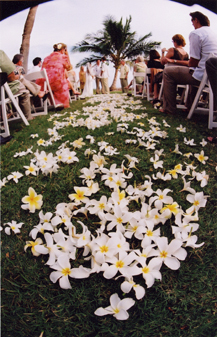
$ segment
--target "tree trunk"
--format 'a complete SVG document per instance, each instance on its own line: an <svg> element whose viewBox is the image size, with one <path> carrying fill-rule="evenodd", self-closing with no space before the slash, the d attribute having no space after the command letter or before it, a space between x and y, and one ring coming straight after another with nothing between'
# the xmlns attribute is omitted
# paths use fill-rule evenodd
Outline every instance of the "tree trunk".
<svg viewBox="0 0 217 337"><path fill-rule="evenodd" d="M111 84L110 91L118 90L117 89L116 84L118 76L118 68L115 68L115 73L112 85Z"/></svg>
<svg viewBox="0 0 217 337"><path fill-rule="evenodd" d="M30 38L31 34L35 19L35 17L38 6L37 6L29 8L29 11L25 24L22 37L22 43L20 49L20 53L23 54L24 58L23 66L26 72L27 72L28 68L28 61L30 42Z"/></svg>

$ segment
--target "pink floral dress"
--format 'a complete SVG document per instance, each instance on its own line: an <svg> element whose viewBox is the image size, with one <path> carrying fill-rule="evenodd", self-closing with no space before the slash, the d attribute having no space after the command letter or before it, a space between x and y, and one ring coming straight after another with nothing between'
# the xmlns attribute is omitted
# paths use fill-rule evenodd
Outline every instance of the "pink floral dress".
<svg viewBox="0 0 217 337"><path fill-rule="evenodd" d="M58 52L54 52L49 55L49 56L45 58L42 65L42 69L44 68L46 69L50 85L54 96L55 102L57 104L63 104L65 108L69 107L69 85L65 75L65 69L68 70L70 69L70 62L68 56L65 55ZM37 84L40 84L43 88L43 84L41 79L37 80Z"/></svg>

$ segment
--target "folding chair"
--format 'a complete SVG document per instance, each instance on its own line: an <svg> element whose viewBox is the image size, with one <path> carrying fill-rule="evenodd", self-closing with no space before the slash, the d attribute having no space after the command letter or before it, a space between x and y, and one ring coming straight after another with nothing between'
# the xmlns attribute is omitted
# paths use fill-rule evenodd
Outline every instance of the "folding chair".
<svg viewBox="0 0 217 337"><path fill-rule="evenodd" d="M214 122L213 119L214 110L213 97L213 93L210 85L208 81L208 77L206 71L205 69L203 77L199 86L194 100L188 115L187 118L190 119L195 111L202 111L209 112L208 127L210 129L214 128L212 127L217 127L217 122ZM198 105L202 92L205 92L209 94L209 108L206 108Z"/></svg>
<svg viewBox="0 0 217 337"><path fill-rule="evenodd" d="M53 93L50 86L49 81L47 74L46 69L41 69L43 70L39 71L24 75L25 79L29 80L30 81L34 81L38 79L44 79L44 90L46 93L48 89L49 92L51 101L51 105L53 105L55 109L57 106L54 99ZM46 115L48 112L48 97L45 101L41 100L42 107L41 108L37 108L33 109L35 110L34 116L42 115ZM43 111L38 111L37 113L37 110L41 110Z"/></svg>
<svg viewBox="0 0 217 337"><path fill-rule="evenodd" d="M137 92L137 87L141 87L142 85L143 84L140 84L136 83L136 77L143 77L143 79L144 85L143 85L142 98L144 97L145 91L146 76L146 72L134 72L133 75L134 79L133 77L133 93L134 97L142 97Z"/></svg>
<svg viewBox="0 0 217 337"><path fill-rule="evenodd" d="M7 137L10 135L9 124L7 124L11 121L14 121L20 119L22 119L25 125L29 125L29 123L23 113L19 106L18 101L18 97L22 94L13 95L13 94L7 82L5 82L5 83L1 85L1 99L0 104L2 109L1 110L1 119L2 117L1 124L1 129L4 129L4 132L0 134L2 135L0 136ZM7 105L11 104L12 103L15 109L15 110L12 117L8 118L7 113ZM5 96L5 91L8 97L7 99ZM0 71L1 73L1 68Z"/></svg>

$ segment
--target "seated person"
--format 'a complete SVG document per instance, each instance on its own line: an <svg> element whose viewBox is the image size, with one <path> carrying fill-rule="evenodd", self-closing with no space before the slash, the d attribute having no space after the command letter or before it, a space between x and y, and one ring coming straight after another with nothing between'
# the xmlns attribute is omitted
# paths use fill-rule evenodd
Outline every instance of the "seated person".
<svg viewBox="0 0 217 337"><path fill-rule="evenodd" d="M24 85L33 95L34 96L38 96L38 97L43 99L44 95L46 99L47 95L45 96L45 92L40 90L42 88L34 82L29 81L24 78L23 76L25 73L25 71L23 67L23 55L21 54L16 54L13 58L12 62L15 64L16 68L16 69L14 72L17 80L18 78Z"/></svg>
<svg viewBox="0 0 217 337"><path fill-rule="evenodd" d="M147 68L146 64L144 62L144 58L142 56L138 56L136 60L135 59L134 72L140 73L139 72L143 73L146 72L146 68ZM138 76L136 78L136 84L141 85L143 84L143 79L145 78ZM127 87L125 87L125 89L129 89L133 83L133 79Z"/></svg>
<svg viewBox="0 0 217 337"><path fill-rule="evenodd" d="M187 52L183 48L186 44L184 37L180 34L177 34L172 37L172 42L173 40L174 47L172 47L167 50L164 47L162 50L161 64L164 66L167 64L171 64L187 66L189 57ZM159 83L161 83L163 78L163 72L157 74L154 79L154 98L153 103L154 103L158 102L159 88ZM167 52L166 56L165 52Z"/></svg>
<svg viewBox="0 0 217 337"><path fill-rule="evenodd" d="M14 72L16 68L14 64L5 53L4 51L0 50L0 67L2 71L7 73L7 80L10 88L13 94L21 94L19 97L19 103L20 107L24 114L27 119L28 120L32 120L33 118L31 114L30 95L29 92L25 87L18 79Z"/></svg>
<svg viewBox="0 0 217 337"><path fill-rule="evenodd" d="M156 50L151 50L149 54L149 60L147 63L147 67L151 69L150 80L150 94L154 94L154 98L153 103L156 103L158 100L158 96L159 86L158 82L157 77L161 76L161 74L164 68L164 65L161 64L161 57L158 51ZM156 77L154 76L157 75Z"/></svg>
<svg viewBox="0 0 217 337"><path fill-rule="evenodd" d="M28 70L27 74L29 74L35 72L41 71L42 61L43 60L39 57L35 57L37 58L34 58L32 62L33 62L33 66L32 68Z"/></svg>
<svg viewBox="0 0 217 337"><path fill-rule="evenodd" d="M189 34L190 50L190 58L187 62L187 67L182 67L184 60L178 61L175 59L172 61L165 60L168 62L173 63L178 65L165 68L163 76L164 84L163 107L160 111L164 113L168 113L172 114L176 112L176 86L179 84L190 84L188 99L186 105L188 109L190 109L197 91L197 87L200 83L203 77L205 69L205 63L211 53L215 56L217 56L217 38L216 33L211 30L210 26L210 22L207 16L197 11L190 14L192 23L195 29Z"/></svg>

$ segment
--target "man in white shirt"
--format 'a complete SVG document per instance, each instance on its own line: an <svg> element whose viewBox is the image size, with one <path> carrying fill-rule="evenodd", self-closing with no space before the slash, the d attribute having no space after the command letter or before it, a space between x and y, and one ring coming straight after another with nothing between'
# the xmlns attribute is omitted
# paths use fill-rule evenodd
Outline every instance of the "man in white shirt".
<svg viewBox="0 0 217 337"><path fill-rule="evenodd" d="M122 91L123 93L127 93L129 91L125 88L128 87L128 79L129 67L125 64L125 60L121 60L120 75L120 79Z"/></svg>
<svg viewBox="0 0 217 337"><path fill-rule="evenodd" d="M183 66L182 61L180 60L170 60L168 59L166 63L174 63L176 66L165 67L163 73L164 89L163 102L163 108L158 111L172 114L176 112L176 88L177 84L190 84L189 96L187 103L187 108L190 109L194 99L197 89L195 86L199 85L205 70L205 63L211 54L217 56L217 36L210 28L210 21L205 15L198 11L196 12L190 13L192 23L195 29L195 30L191 32L189 36L190 46L190 58L188 62L188 66Z"/></svg>
<svg viewBox="0 0 217 337"><path fill-rule="evenodd" d="M106 63L105 64L106 59L104 56L101 60L102 64L101 62L101 73L102 89L102 93L104 94L108 94L110 93L108 83L108 76L109 78L108 67Z"/></svg>
<svg viewBox="0 0 217 337"><path fill-rule="evenodd" d="M37 57L31 62L33 62L33 66L30 70L29 68L27 75L28 74L35 72L41 71L42 61L43 60L39 57Z"/></svg>
<svg viewBox="0 0 217 337"><path fill-rule="evenodd" d="M101 91L100 86L100 82L102 87L101 77L101 73L100 60L97 60L96 63L95 67L94 65L94 70L96 85L96 94L100 94Z"/></svg>

